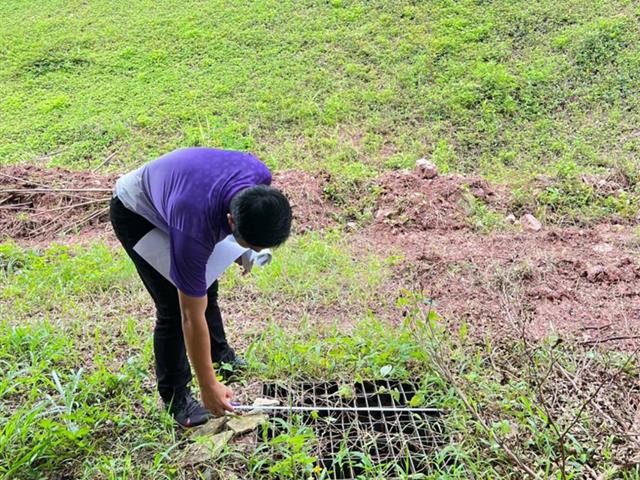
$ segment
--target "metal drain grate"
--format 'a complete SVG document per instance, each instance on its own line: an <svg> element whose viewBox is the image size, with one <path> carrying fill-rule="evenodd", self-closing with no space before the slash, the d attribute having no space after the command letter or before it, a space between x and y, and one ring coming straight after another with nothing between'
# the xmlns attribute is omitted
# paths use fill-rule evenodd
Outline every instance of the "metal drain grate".
<svg viewBox="0 0 640 480"><path fill-rule="evenodd" d="M336 479L353 479L367 472L369 460L375 467L377 472L385 471L385 478L405 478L413 474L428 473L434 452L444 442L444 431L440 411L436 409L410 407L412 398L418 393L414 383L394 381L367 381L350 385L341 385L335 382L287 384L263 384L262 391L263 396L278 399L280 403L294 408L273 410L272 415L290 424L297 422L313 428L317 441L313 455L317 457L319 466L327 470L323 478ZM268 439L273 438L280 433L276 421L269 432Z"/></svg>

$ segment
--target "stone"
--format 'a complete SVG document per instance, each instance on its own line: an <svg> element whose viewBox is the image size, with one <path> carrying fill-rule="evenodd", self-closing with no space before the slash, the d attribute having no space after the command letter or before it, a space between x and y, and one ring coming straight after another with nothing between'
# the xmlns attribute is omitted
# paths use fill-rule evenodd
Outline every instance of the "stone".
<svg viewBox="0 0 640 480"><path fill-rule="evenodd" d="M266 398L256 398L252 406L258 407L261 406L278 406L280 405L280 401L276 399Z"/></svg>
<svg viewBox="0 0 640 480"><path fill-rule="evenodd" d="M542 229L542 225L532 214L526 214L520 218L520 223L524 230L532 232L537 232Z"/></svg>
<svg viewBox="0 0 640 480"><path fill-rule="evenodd" d="M224 416L220 417L214 418L205 423L204 425L192 428L190 434L191 438L202 437L210 437L215 435L219 433L223 430L229 419L228 417Z"/></svg>
<svg viewBox="0 0 640 480"><path fill-rule="evenodd" d="M516 216L514 214L510 214L505 217L505 222L511 224L515 224L517 219L516 220Z"/></svg>
<svg viewBox="0 0 640 480"><path fill-rule="evenodd" d="M605 280L607 276L606 269L600 265L594 266L589 266L584 273L588 281L592 283L600 282Z"/></svg>
<svg viewBox="0 0 640 480"><path fill-rule="evenodd" d="M423 158L416 161L416 169L419 175L423 178L428 179L432 179L438 176L438 170L436 165L432 161L425 159L427 158Z"/></svg>
<svg viewBox="0 0 640 480"><path fill-rule="evenodd" d="M602 244L598 244L593 247L593 250L599 253L604 254L612 252L614 248L611 244L605 243L600 243Z"/></svg>
<svg viewBox="0 0 640 480"><path fill-rule="evenodd" d="M381 208L376 212L375 217L376 220L383 220L383 219L391 217L395 211L391 208Z"/></svg>
<svg viewBox="0 0 640 480"><path fill-rule="evenodd" d="M233 431L225 431L209 437L200 437L199 441L190 444L184 451L181 462L182 466L191 466L196 465L217 459L224 448L234 435Z"/></svg>
<svg viewBox="0 0 640 480"><path fill-rule="evenodd" d="M235 434L238 435L254 430L268 421L268 415L262 413L250 414L252 413L241 416L238 416L230 419L226 426Z"/></svg>

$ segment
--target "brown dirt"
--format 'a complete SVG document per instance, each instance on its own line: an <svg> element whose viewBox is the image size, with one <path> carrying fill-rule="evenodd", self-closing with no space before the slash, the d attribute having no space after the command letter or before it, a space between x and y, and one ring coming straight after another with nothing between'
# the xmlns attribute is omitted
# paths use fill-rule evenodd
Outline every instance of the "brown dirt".
<svg viewBox="0 0 640 480"><path fill-rule="evenodd" d="M48 240L61 233L85 233L105 230L108 219L107 209L111 190L117 176L96 175L89 172L70 172L59 168L45 169L33 166L13 166L3 168L0 172L0 239L10 238L16 240L32 239L38 241ZM56 189L104 189L108 191L64 191L46 191Z"/></svg>
<svg viewBox="0 0 640 480"><path fill-rule="evenodd" d="M381 193L378 199L374 225L374 232L376 237L409 232L426 231L451 231L467 228L466 215L462 201L465 195L470 195L495 207L499 205L504 194L500 195L483 179L457 176L437 177L431 180L425 180L410 171L388 172L381 177L378 184L381 189Z"/></svg>
<svg viewBox="0 0 640 480"><path fill-rule="evenodd" d="M115 174L107 176L88 172L74 172L58 168L47 169L29 165L4 167L0 171L0 239L27 240L41 242L53 240L64 240L64 233L72 233L75 238L110 232L107 209L112 190L119 175ZM317 230L334 225L333 214L336 210L323 201L323 187L326 179L297 171L274 174L274 185L283 190L289 197L293 206L295 231L301 233L310 230ZM109 192L61 192L54 189L105 189ZM26 192L7 192L7 190L29 190Z"/></svg>
<svg viewBox="0 0 640 480"><path fill-rule="evenodd" d="M598 341L612 342L619 346L637 344L638 338L614 340L615 337L632 337L638 334L640 323L640 266L634 252L635 246L632 231L604 225L597 229L581 230L554 229L534 234L515 233L484 236L465 230L443 234L422 232L396 236L390 243L388 238L379 246L386 250L386 245L401 245L407 259L399 273L401 278L410 279L437 302L437 310L448 317L463 320L484 332L517 335L524 324L531 337L539 337L549 333L568 334L584 342ZM598 250L604 245L613 249L605 254Z"/></svg>
<svg viewBox="0 0 640 480"><path fill-rule="evenodd" d="M517 336L523 328L533 339L548 334L570 335L582 342L600 342L619 348L634 348L640 341L640 265L637 250L640 242L629 225L598 224L586 227L546 227L538 233L524 232L516 225L507 232L486 235L475 232L467 221L463 198L470 194L497 211L507 212L507 191L476 178L444 177L426 180L411 172L393 172L381 177L382 194L379 198L374 222L358 234L362 245L374 244L381 253L398 248L406 258L397 273L397 281L413 289L420 288L435 301L437 310L445 316L467 322L479 333Z"/></svg>
<svg viewBox="0 0 640 480"><path fill-rule="evenodd" d="M515 335L523 324L532 338L551 333L575 337L582 342L599 342L615 348L630 348L640 343L636 337L640 331L640 261L637 252L640 243L631 226L606 224L566 228L546 226L538 233L525 233L515 226L506 232L485 235L475 232L466 221L464 196L473 195L495 210L506 213L507 192L478 178L444 177L426 180L411 172L388 172L377 181L381 191L376 201L374 219L367 225L349 233L353 245L385 254L401 251L405 259L397 269L393 284L422 289L437 302L437 308L443 315L468 322L477 332L495 335ZM109 231L106 212L99 213L108 202L57 210L53 209L110 196L103 193L82 194L87 200L60 193L3 193L7 189L33 189L41 185L60 188L111 188L117 177L30 167L10 167L0 170L0 226L3 237L17 240L48 241L62 230L75 226L79 238ZM323 191L327 178L295 171L277 173L273 183L288 194L294 207L296 231L315 230L333 226L340 213L339 208L327 201Z"/></svg>
<svg viewBox="0 0 640 480"><path fill-rule="evenodd" d="M327 181L327 177L321 175L315 176L305 172L291 170L274 174L273 186L279 188L288 196L293 210L293 223L295 232L301 233L306 231L323 229L335 225L334 219L338 209L327 202L324 197L323 189Z"/></svg>

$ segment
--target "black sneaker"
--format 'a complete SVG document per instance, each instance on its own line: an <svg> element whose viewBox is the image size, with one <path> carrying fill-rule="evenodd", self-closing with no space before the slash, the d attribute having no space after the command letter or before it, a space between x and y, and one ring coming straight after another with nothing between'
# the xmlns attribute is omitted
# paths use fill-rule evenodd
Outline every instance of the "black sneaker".
<svg viewBox="0 0 640 480"><path fill-rule="evenodd" d="M168 404L168 411L173 417L175 421L183 427L187 428L205 424L209 419L213 418L213 414L209 411L197 400L193 397L191 392L187 391L184 395L174 399L172 403Z"/></svg>
<svg viewBox="0 0 640 480"><path fill-rule="evenodd" d="M248 366L247 362L243 358L238 356L234 356L231 360L226 360L219 362L219 366L217 370L217 374L221 377L224 383L228 383L239 380L240 377L246 370Z"/></svg>

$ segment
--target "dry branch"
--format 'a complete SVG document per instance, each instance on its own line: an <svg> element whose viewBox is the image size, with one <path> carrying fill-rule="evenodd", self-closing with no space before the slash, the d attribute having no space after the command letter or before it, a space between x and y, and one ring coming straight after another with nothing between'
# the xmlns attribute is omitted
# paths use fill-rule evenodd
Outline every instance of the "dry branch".
<svg viewBox="0 0 640 480"><path fill-rule="evenodd" d="M97 192L104 193L113 191L112 189L100 188L35 188L31 189L23 188L16 189L0 189L0 193L13 193L32 194L73 192L88 193L93 193Z"/></svg>
<svg viewBox="0 0 640 480"><path fill-rule="evenodd" d="M108 188L83 187L69 186L49 186L40 181L0 172L0 178L8 179L5 183L5 188L0 188L0 212L5 212L2 218L3 223L9 232L16 228L17 235L32 238L43 235L52 235L58 233L71 231L105 214L108 210L108 203L112 189ZM24 213L24 217L18 216Z"/></svg>
<svg viewBox="0 0 640 480"><path fill-rule="evenodd" d="M469 400L462 387L446 365L445 357L441 353L443 346L437 335L433 330L430 320L430 316L432 309L431 304L426 313L421 309L423 324L428 327L429 335L429 339L436 343L438 348L433 348L429 342L425 342L426 348L430 351L431 357L439 375L450 385L452 386L470 414L481 427L488 437L494 440L495 442L509 458L531 478L537 478L536 474L516 453L512 451L492 429Z"/></svg>

